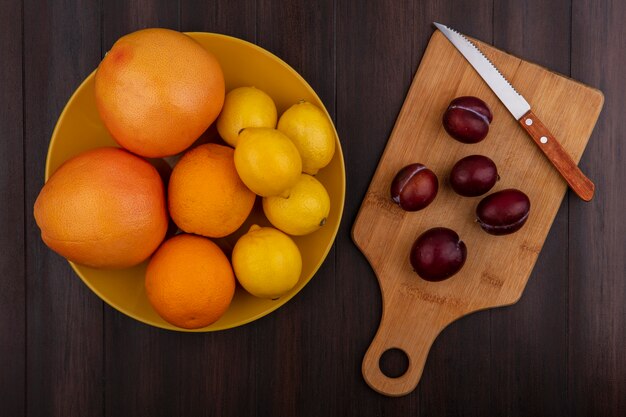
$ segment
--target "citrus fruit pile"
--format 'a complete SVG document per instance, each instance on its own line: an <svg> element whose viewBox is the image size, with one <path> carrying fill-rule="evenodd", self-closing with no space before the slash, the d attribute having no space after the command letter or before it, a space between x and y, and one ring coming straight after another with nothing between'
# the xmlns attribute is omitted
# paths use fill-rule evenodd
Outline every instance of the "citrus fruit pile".
<svg viewBox="0 0 626 417"><path fill-rule="evenodd" d="M34 216L45 244L70 261L96 268L127 268L149 260L145 275L145 292L155 311L166 321L181 328L194 329L213 324L228 310L238 283L253 296L275 299L287 293L298 283L302 270L302 256L292 237L313 233L324 226L332 205L325 187L314 176L330 162L335 152L335 132L326 112L306 100L295 103L280 115L271 96L254 86L241 86L226 93L224 75L218 60L198 43L183 33L164 29L143 29L120 38L101 62L95 74L95 98L100 119L120 147L104 147L83 152L63 163L45 184L34 205ZM273 227L260 227L249 220L258 195L264 215ZM201 140L213 124L220 137L215 141ZM177 163L171 168L162 158L176 155ZM229 238L235 246L223 244Z"/></svg>

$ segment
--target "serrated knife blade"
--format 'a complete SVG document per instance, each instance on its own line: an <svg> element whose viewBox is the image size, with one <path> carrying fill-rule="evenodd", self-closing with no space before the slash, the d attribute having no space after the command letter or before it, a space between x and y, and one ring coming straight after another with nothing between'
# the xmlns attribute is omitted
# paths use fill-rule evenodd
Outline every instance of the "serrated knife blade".
<svg viewBox="0 0 626 417"><path fill-rule="evenodd" d="M530 105L521 94L519 94L506 78L502 75L495 65L481 52L479 48L462 34L442 24L434 22L434 24L452 44L465 58L485 82L533 140L577 195L585 201L589 201L594 197L595 185L582 172L556 139L532 111Z"/></svg>
<svg viewBox="0 0 626 417"><path fill-rule="evenodd" d="M514 88L484 54L470 41L463 35L453 29L438 23L433 23L446 37L476 70L513 116L518 120L526 113L530 110L530 104Z"/></svg>

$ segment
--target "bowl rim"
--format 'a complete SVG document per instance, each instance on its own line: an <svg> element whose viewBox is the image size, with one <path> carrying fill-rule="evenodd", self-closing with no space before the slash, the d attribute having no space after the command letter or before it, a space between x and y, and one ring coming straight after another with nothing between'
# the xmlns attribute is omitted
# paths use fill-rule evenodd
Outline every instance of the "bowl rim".
<svg viewBox="0 0 626 417"><path fill-rule="evenodd" d="M336 144L335 151L337 153L341 170L340 185L341 194L337 205L339 212L337 224L320 260L316 263L310 276L304 278L302 286L299 290L280 298L275 304L259 313L247 318L228 325L221 325L219 320L209 326L197 329L187 329L177 327L166 322L162 323L154 323L137 316L124 307L110 300L87 279L74 262L66 260L85 285L103 301L114 309L135 320L149 326L171 331L190 333L203 333L231 329L250 323L270 314L288 302L303 290L316 274L327 258L330 251L335 242L342 220L345 201L346 180L345 165L342 149L338 134L333 120L319 96L306 80L293 68L279 57L259 46L245 40L224 34L209 32L181 32L193 38L206 36L226 39L252 48L276 62L297 78L312 94L318 101L331 124L335 135ZM46 157L44 176L44 181L47 182L51 175L51 151L58 138L58 131L62 122L65 118L69 108L78 95L95 75L97 67L84 79L71 95L58 118L51 135Z"/></svg>

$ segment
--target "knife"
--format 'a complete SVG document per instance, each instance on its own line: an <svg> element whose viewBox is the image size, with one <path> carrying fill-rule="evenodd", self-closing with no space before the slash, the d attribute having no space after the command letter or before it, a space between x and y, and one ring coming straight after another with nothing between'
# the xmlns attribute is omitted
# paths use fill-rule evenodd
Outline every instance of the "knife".
<svg viewBox="0 0 626 417"><path fill-rule="evenodd" d="M533 112L528 102L520 95L491 62L477 47L462 34L444 25L434 22L435 25L467 60L483 79L522 127L533 140L577 195L585 201L589 201L593 198L595 187L592 181L587 178L548 129Z"/></svg>

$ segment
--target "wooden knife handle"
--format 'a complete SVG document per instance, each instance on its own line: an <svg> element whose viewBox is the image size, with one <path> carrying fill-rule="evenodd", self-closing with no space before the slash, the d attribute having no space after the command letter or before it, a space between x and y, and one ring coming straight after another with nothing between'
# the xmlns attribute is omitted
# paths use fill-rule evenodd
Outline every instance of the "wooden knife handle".
<svg viewBox="0 0 626 417"><path fill-rule="evenodd" d="M538 146L547 157L576 194L585 201L589 201L593 198L595 187L592 181L586 177L552 134L530 109L519 121L520 124L533 139Z"/></svg>

